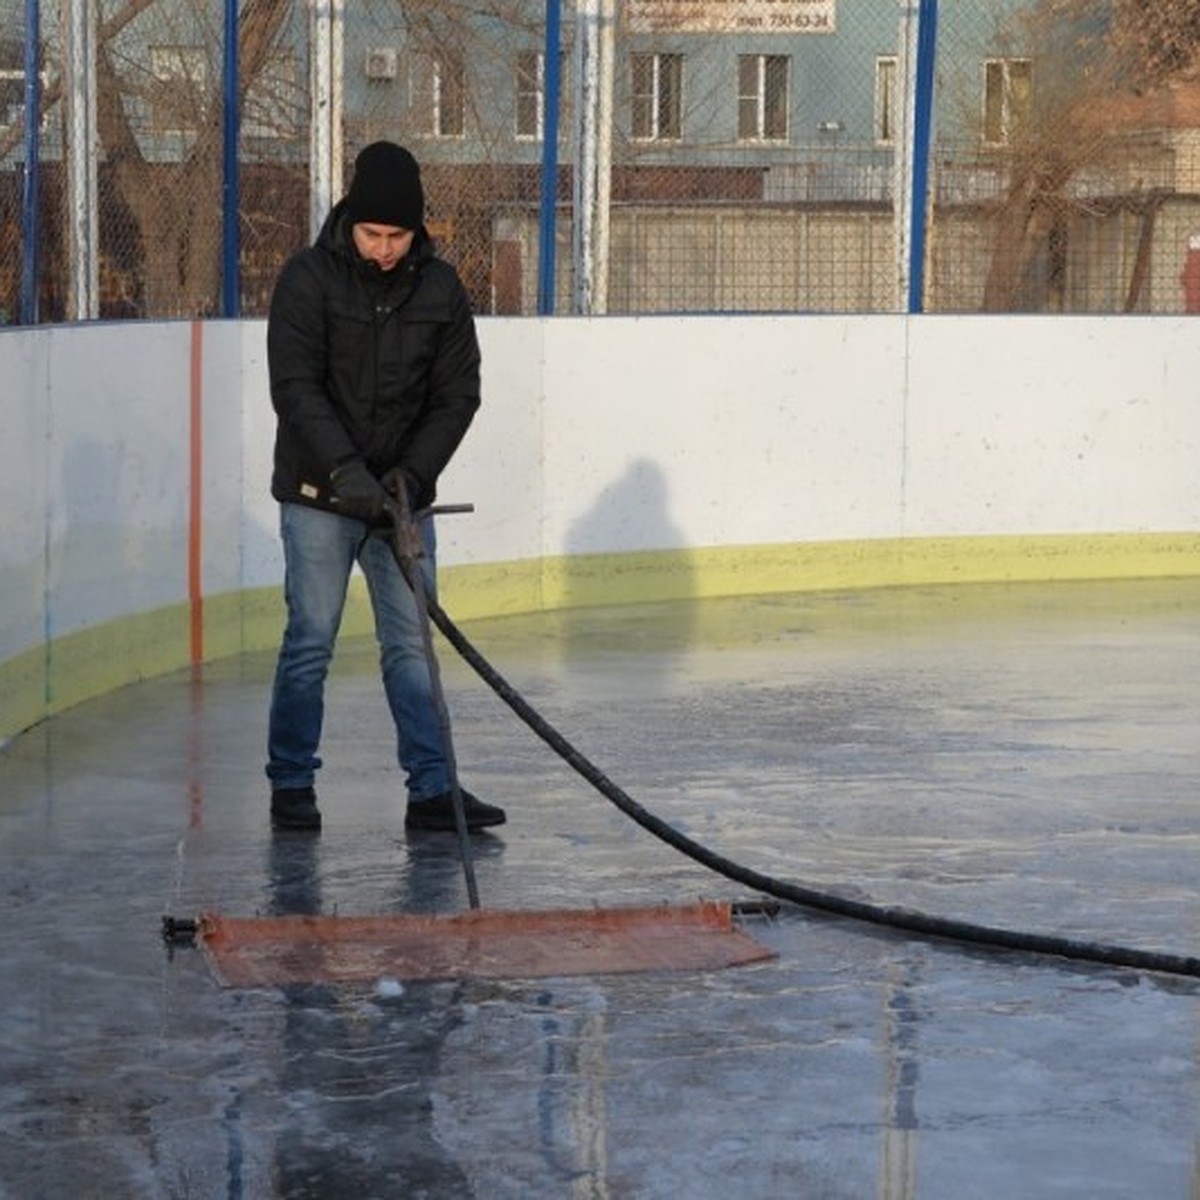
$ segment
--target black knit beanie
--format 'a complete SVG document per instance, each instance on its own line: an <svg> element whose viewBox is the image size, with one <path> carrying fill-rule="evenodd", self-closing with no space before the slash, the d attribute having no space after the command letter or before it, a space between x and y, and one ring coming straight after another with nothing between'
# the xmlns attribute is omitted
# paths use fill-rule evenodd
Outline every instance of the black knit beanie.
<svg viewBox="0 0 1200 1200"><path fill-rule="evenodd" d="M409 151L393 143L381 141L366 146L357 156L351 186L346 198L346 208L352 222L367 222L415 230L422 226L424 217L424 198L418 163Z"/></svg>

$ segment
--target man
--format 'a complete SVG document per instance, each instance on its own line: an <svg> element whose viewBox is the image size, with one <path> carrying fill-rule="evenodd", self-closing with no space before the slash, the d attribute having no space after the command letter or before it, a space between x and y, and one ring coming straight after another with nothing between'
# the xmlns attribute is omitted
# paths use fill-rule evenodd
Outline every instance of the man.
<svg viewBox="0 0 1200 1200"><path fill-rule="evenodd" d="M320 829L321 821L314 785L324 707L324 687L354 562L363 570L372 606L385 692L396 728L398 760L407 777L407 828L454 830L452 783L414 600L385 538L371 531L390 522L390 500L403 490L413 513L433 503L438 478L461 442L480 403L480 352L467 295L452 266L436 258L424 225L424 198L418 163L405 148L378 141L359 152L349 193L332 210L314 244L292 257L280 273L270 307L267 338L271 396L277 419L272 495L280 503L287 617L272 693L266 772L272 786L271 815L275 828ZM502 824L506 813L461 791L469 829ZM421 521L422 569L431 588L436 576L433 519Z"/></svg>

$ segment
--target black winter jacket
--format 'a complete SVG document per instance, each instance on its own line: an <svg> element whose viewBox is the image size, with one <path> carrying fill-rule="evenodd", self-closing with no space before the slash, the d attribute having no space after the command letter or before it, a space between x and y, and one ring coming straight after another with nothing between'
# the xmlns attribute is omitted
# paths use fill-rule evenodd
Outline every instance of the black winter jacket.
<svg viewBox="0 0 1200 1200"><path fill-rule="evenodd" d="M467 295L453 267L436 257L423 228L406 257L386 274L356 254L343 202L334 207L314 244L292 256L280 273L271 302L267 338L271 399L278 418L271 492L275 498L330 509L330 473L338 466L358 456L376 476L399 466L417 486L416 507L433 502L437 479L463 438L480 404L480 351Z"/></svg>

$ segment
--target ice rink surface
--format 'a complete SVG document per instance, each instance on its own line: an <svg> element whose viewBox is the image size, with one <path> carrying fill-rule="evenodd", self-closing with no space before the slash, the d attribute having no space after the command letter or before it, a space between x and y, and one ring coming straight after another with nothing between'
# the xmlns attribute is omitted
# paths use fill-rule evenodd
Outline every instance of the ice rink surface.
<svg viewBox="0 0 1200 1200"><path fill-rule="evenodd" d="M262 764L273 654L256 654L128 687L49 720L0 749L0 1196L7 1200L378 1197L501 1200L972 1200L1192 1200L1200 1191L1200 980L930 940L792 906L743 925L779 957L733 970L505 980L220 988L201 949L163 944L163 915L450 912L467 907L454 836L404 834L401 782L370 641L342 645L328 690L320 836L271 834ZM765 875L848 896L982 924L1200 956L1200 580L886 590L662 604L477 621L464 628L473 643L556 729L641 804L694 840ZM473 841L478 889L485 907L536 909L755 897L650 836L576 775L442 643L441 656L463 785L508 809L509 824Z"/></svg>

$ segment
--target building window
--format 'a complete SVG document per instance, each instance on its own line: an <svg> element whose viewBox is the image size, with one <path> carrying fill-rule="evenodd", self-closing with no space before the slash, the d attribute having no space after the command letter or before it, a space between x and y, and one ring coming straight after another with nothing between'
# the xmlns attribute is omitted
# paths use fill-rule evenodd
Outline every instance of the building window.
<svg viewBox="0 0 1200 1200"><path fill-rule="evenodd" d="M742 141L786 141L788 136L789 94L789 60L786 56L772 55L743 55L738 57L738 139Z"/></svg>
<svg viewBox="0 0 1200 1200"><path fill-rule="evenodd" d="M896 56L881 56L876 59L874 110L874 136L876 144L891 145L896 142L900 121L897 90L898 60Z"/></svg>
<svg viewBox="0 0 1200 1200"><path fill-rule="evenodd" d="M631 56L631 113L632 137L641 140L679 140L682 136L682 90L683 56L679 54L658 54L638 53Z"/></svg>
<svg viewBox="0 0 1200 1200"><path fill-rule="evenodd" d="M540 52L526 51L518 54L515 73L516 93L516 135L518 139L541 140L544 134L543 125L544 101L544 57Z"/></svg>
<svg viewBox="0 0 1200 1200"><path fill-rule="evenodd" d="M515 73L516 110L515 114L516 136L518 140L543 140L546 87L544 57L540 52L530 51L518 54ZM559 60L559 128L563 128L567 97L567 56L561 53Z"/></svg>
<svg viewBox="0 0 1200 1200"><path fill-rule="evenodd" d="M417 110L422 127L435 137L449 138L463 136L465 129L466 92L463 61L457 55L438 53L419 58L413 73L413 108Z"/></svg>
<svg viewBox="0 0 1200 1200"><path fill-rule="evenodd" d="M1031 113L1032 67L1030 60L1002 58L985 61L983 129L984 142L990 145L1004 145L1020 139L1028 127Z"/></svg>
<svg viewBox="0 0 1200 1200"><path fill-rule="evenodd" d="M167 45L150 47L150 64L152 79L149 97L151 130L157 135L173 135L197 131L203 126L208 95L209 62L203 49L196 46Z"/></svg>

